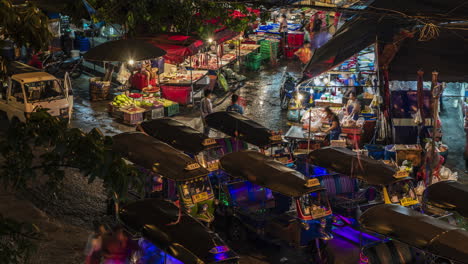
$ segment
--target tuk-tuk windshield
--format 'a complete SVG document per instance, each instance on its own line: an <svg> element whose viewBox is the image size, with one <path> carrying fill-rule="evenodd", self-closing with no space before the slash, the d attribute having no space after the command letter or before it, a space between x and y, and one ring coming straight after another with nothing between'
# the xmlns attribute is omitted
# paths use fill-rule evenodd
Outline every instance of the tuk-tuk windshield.
<svg viewBox="0 0 468 264"><path fill-rule="evenodd" d="M205 150L201 152L198 156L199 161L204 162L208 162L218 161L224 154L223 149L220 147L216 147L214 148L210 148Z"/></svg>
<svg viewBox="0 0 468 264"><path fill-rule="evenodd" d="M321 191L315 192L300 197L300 202L301 210L305 216L310 216L315 219L323 217L331 214L331 210L328 198L325 191Z"/></svg>
<svg viewBox="0 0 468 264"><path fill-rule="evenodd" d="M213 192L211 184L207 176L205 177L201 177L181 184L183 198L186 199L191 199L193 203L196 203L201 202L207 200L212 196Z"/></svg>
<svg viewBox="0 0 468 264"><path fill-rule="evenodd" d="M391 200L392 203L398 203L404 206L408 206L410 205L417 204L418 202L416 194L412 182L408 180L403 181L396 182L388 186L388 188L389 196Z"/></svg>
<svg viewBox="0 0 468 264"><path fill-rule="evenodd" d="M35 102L53 99L59 99L64 98L64 93L61 85L58 80L45 80L47 81L32 82L24 84L24 87L28 102Z"/></svg>

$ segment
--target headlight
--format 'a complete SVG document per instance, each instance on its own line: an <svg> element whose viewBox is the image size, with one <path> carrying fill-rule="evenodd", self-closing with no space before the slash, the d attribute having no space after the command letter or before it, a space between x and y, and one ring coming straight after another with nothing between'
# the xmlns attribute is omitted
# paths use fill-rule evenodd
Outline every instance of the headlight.
<svg viewBox="0 0 468 264"><path fill-rule="evenodd" d="M325 228L327 224L327 220L324 218L323 218L320 223L321 227L324 228Z"/></svg>
<svg viewBox="0 0 468 264"><path fill-rule="evenodd" d="M310 229L310 225L308 223L302 222L301 221L302 227L303 229L308 230Z"/></svg>

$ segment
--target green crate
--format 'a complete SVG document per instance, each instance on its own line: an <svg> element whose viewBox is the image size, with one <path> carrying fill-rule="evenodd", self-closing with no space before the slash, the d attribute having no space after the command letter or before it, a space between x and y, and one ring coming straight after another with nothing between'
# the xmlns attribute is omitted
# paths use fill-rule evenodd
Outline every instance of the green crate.
<svg viewBox="0 0 468 264"><path fill-rule="evenodd" d="M179 104L178 104L175 103L170 106L166 107L164 107L164 115L168 117L174 116L175 115L179 113Z"/></svg>
<svg viewBox="0 0 468 264"><path fill-rule="evenodd" d="M246 63L246 67L248 70L257 71L259 70L262 63L262 60L258 60L260 61L249 61Z"/></svg>

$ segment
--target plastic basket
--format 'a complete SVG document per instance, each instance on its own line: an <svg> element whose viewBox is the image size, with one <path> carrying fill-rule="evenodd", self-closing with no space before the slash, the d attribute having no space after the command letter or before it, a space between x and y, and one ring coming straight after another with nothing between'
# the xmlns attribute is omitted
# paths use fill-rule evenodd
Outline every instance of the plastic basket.
<svg viewBox="0 0 468 264"><path fill-rule="evenodd" d="M179 113L179 104L172 104L171 106L165 107L164 108L164 115L168 117L173 116Z"/></svg>
<svg viewBox="0 0 468 264"><path fill-rule="evenodd" d="M145 120L152 120L164 117L164 108L162 107L157 107L159 108L154 108L149 111L145 112Z"/></svg>

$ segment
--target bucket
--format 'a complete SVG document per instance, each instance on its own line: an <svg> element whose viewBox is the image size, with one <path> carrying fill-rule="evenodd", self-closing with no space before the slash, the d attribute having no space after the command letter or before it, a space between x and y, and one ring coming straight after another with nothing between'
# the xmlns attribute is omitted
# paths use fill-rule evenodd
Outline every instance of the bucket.
<svg viewBox="0 0 468 264"><path fill-rule="evenodd" d="M72 58L76 58L80 57L80 50L71 50L71 56Z"/></svg>
<svg viewBox="0 0 468 264"><path fill-rule="evenodd" d="M388 145L385 147L385 151L384 158L386 160L394 160L395 162L396 158L396 151L391 151L391 149L395 146L393 145Z"/></svg>
<svg viewBox="0 0 468 264"><path fill-rule="evenodd" d="M364 147L368 152L368 156L371 157L376 160L380 160L384 158L385 151L383 146L381 145L369 144L365 144Z"/></svg>

